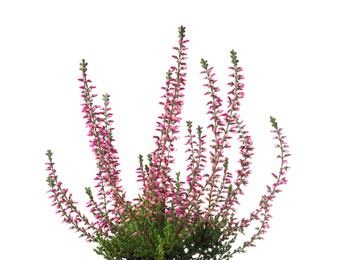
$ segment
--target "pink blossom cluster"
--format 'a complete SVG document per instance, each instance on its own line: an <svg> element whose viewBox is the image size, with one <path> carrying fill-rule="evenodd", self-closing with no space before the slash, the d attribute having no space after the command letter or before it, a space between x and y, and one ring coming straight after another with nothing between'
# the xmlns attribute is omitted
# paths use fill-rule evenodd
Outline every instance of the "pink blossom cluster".
<svg viewBox="0 0 345 260"><path fill-rule="evenodd" d="M154 136L156 149L148 155L148 164L143 165L143 156L139 155L139 166L137 170L137 181L142 183L141 194L131 202L126 200L126 195L121 185L118 153L114 146L112 113L110 111L108 94L103 95L104 107L95 105L93 99L98 95L91 93L95 87L87 76L87 64L84 59L79 65L83 75L80 79L83 102L82 109L91 140L90 146L95 156L98 169L95 179L98 192L96 201L90 188L85 188L89 200L87 204L95 220L91 222L77 208L72 196L58 179L52 158L52 152L48 150L47 155L49 160L47 164L49 192L57 211L70 226L89 242L98 242L118 236L137 238L141 236L154 247L159 247L150 227L160 228L168 226L173 227L168 239L187 241L188 237L195 235L200 226L206 232L206 228L221 231L217 239L228 250L222 251L224 257L229 257L238 252L245 252L245 248L255 246L254 241L260 239L269 227L270 211L275 194L280 192L279 186L287 183L285 175L288 168L286 159L289 155L285 138L275 119L271 117L272 130L278 143L274 146L280 150L278 157L281 163L278 174L271 173L275 179L273 185L267 187L267 193L262 196L258 208L250 213L248 217L237 220L235 206L239 204L238 195L244 195L242 188L248 184L248 177L252 173L250 167L254 148L251 137L238 113L240 109L240 100L244 97L242 67L238 66L236 51L229 52L232 62L227 100L225 109L219 94L220 89L216 85L215 74L205 59L201 59L202 73L206 82L204 86L207 90L205 95L209 96L208 111L210 123L206 128L211 130L212 139L209 148L205 147L206 142L202 127L198 126L194 134L191 121L187 121L186 149L188 165L186 169L186 182L180 181L180 172L173 178L171 167L175 160L173 154L175 150L174 143L178 138L186 79L186 50L185 29L182 25L179 29L179 39L178 46L173 48L178 54L173 55L176 65L169 68L166 74L166 82L162 99L163 112L158 118L156 130L158 134ZM235 134L239 137L240 149L239 169L232 174L228 168L230 158L226 157L225 149L231 148L231 140ZM256 232L243 245L231 251L231 245L239 235L255 220L260 222ZM211 169L206 169L207 158L211 164Z"/></svg>

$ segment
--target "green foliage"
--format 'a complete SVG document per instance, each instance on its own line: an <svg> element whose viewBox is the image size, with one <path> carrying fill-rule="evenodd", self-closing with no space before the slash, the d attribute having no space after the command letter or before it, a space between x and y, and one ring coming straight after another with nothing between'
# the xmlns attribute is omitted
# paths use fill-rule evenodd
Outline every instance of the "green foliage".
<svg viewBox="0 0 345 260"><path fill-rule="evenodd" d="M270 121L272 125L273 128L277 130L278 130L278 125L275 118L271 116L270 117Z"/></svg>
<svg viewBox="0 0 345 260"><path fill-rule="evenodd" d="M155 260L174 259L188 260L198 255L198 259L216 259L216 256L224 251L224 247L220 238L222 234L221 223L214 220L207 223L203 222L192 223L188 227L177 234L176 232L181 226L171 223L167 218L164 222L156 221L150 221L146 218L141 218L141 222L139 227L138 222L129 221L120 228L121 233L110 238L106 238L99 233L95 241L100 245L94 251L98 254L103 256L107 260L119 260L124 258L130 260L157 259ZM147 232L147 236L139 232L141 226ZM136 235L132 235L136 232L138 232Z"/></svg>

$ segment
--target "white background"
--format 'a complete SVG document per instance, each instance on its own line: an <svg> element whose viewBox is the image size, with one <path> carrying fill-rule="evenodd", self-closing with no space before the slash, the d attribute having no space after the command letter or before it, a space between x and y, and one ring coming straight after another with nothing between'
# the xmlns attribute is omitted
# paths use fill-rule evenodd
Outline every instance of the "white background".
<svg viewBox="0 0 345 260"><path fill-rule="evenodd" d="M88 215L85 205L87 198L83 187L95 185L96 165L88 145L87 130L82 116L79 83L79 62L84 57L89 63L89 76L97 87L97 94L109 93L114 114L116 147L119 152L124 187L132 199L138 192L135 171L139 152L145 155L154 149L155 122L162 109L158 104L165 81L165 72L173 64L172 49L177 43L177 28L181 25L187 26L188 52L187 84L180 141L184 143L185 121L190 120L205 127L209 124L199 59L204 58L214 67L220 88L226 88L230 49L236 49L243 69L246 96L242 101L241 114L254 141L255 153L252 167L253 173L241 201L242 211L248 213L255 209L266 185L274 182L270 173L277 170L278 163L270 130L269 115L275 116L287 137L291 154L289 162L291 169L287 175L288 182L274 202L271 212L273 217L264 240L256 242L257 248L249 248L247 254L235 255L237 260L270 259L345 259L343 247L345 227L343 219L344 145L344 74L345 50L344 29L345 21L343 1L196 1L12 1L0 1L0 73L1 157L0 172L1 228L0 259L77 259L90 260L103 259L91 250L95 245L78 238L54 211L48 198L45 167L47 149L52 149L59 177L79 203L80 209ZM184 150L181 145L176 169L184 170Z"/></svg>

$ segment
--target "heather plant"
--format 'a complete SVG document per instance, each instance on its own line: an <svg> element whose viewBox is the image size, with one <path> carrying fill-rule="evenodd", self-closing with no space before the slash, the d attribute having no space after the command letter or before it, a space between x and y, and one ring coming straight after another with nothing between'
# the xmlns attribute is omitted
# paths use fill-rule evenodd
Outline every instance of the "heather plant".
<svg viewBox="0 0 345 260"><path fill-rule="evenodd" d="M203 128L199 126L194 131L192 121L187 121L186 149L187 155L186 181L181 181L179 171L173 176L171 167L174 163L174 143L178 138L186 77L186 52L185 27L181 26L178 30L179 39L178 46L173 48L177 54L172 56L176 63L166 72L166 83L160 104L164 107L162 114L158 117L155 140L156 149L147 156L147 162L144 166L144 156L139 155L139 166L136 171L137 181L143 184L137 197L132 201L127 200L121 184L118 153L114 146L113 123L108 94L103 95L104 107L96 106L93 99L98 95L92 93L95 87L87 76L87 63L83 59L80 64L82 74L80 87L83 99L82 110L89 131L90 145L95 156L98 170L95 179L98 192L95 198L90 187L84 188L89 200L87 206L95 219L92 221L79 211L71 195L58 179L52 158L51 150L47 151L48 160L47 165L50 198L65 222L89 242L95 242L99 245L93 250L107 260L120 259L201 259L230 259L237 253L243 253L249 247L255 246L254 242L261 239L269 226L271 204L277 193L282 192L278 187L287 182L285 176L287 169L288 146L275 118L270 117L277 148L279 152L280 167L277 174L272 173L275 180L262 197L257 208L241 220L236 217L236 207L239 203L238 196L244 194L242 188L248 184L253 148L252 139L239 115L240 99L244 97L244 88L242 71L235 50L230 51L231 69L226 110L222 110L222 100L218 95L220 90L216 85L215 75L205 59L201 59L202 73L206 82L204 86L207 90L205 95L209 96L208 111L211 123L206 128L211 130L212 140L207 149ZM240 156L238 169L233 175L228 168L230 160L223 152L231 147L229 142L233 135L237 135L240 146ZM241 245L235 248L233 245L239 235L244 233L252 223L257 223L254 233ZM212 166L206 169L207 158Z"/></svg>

